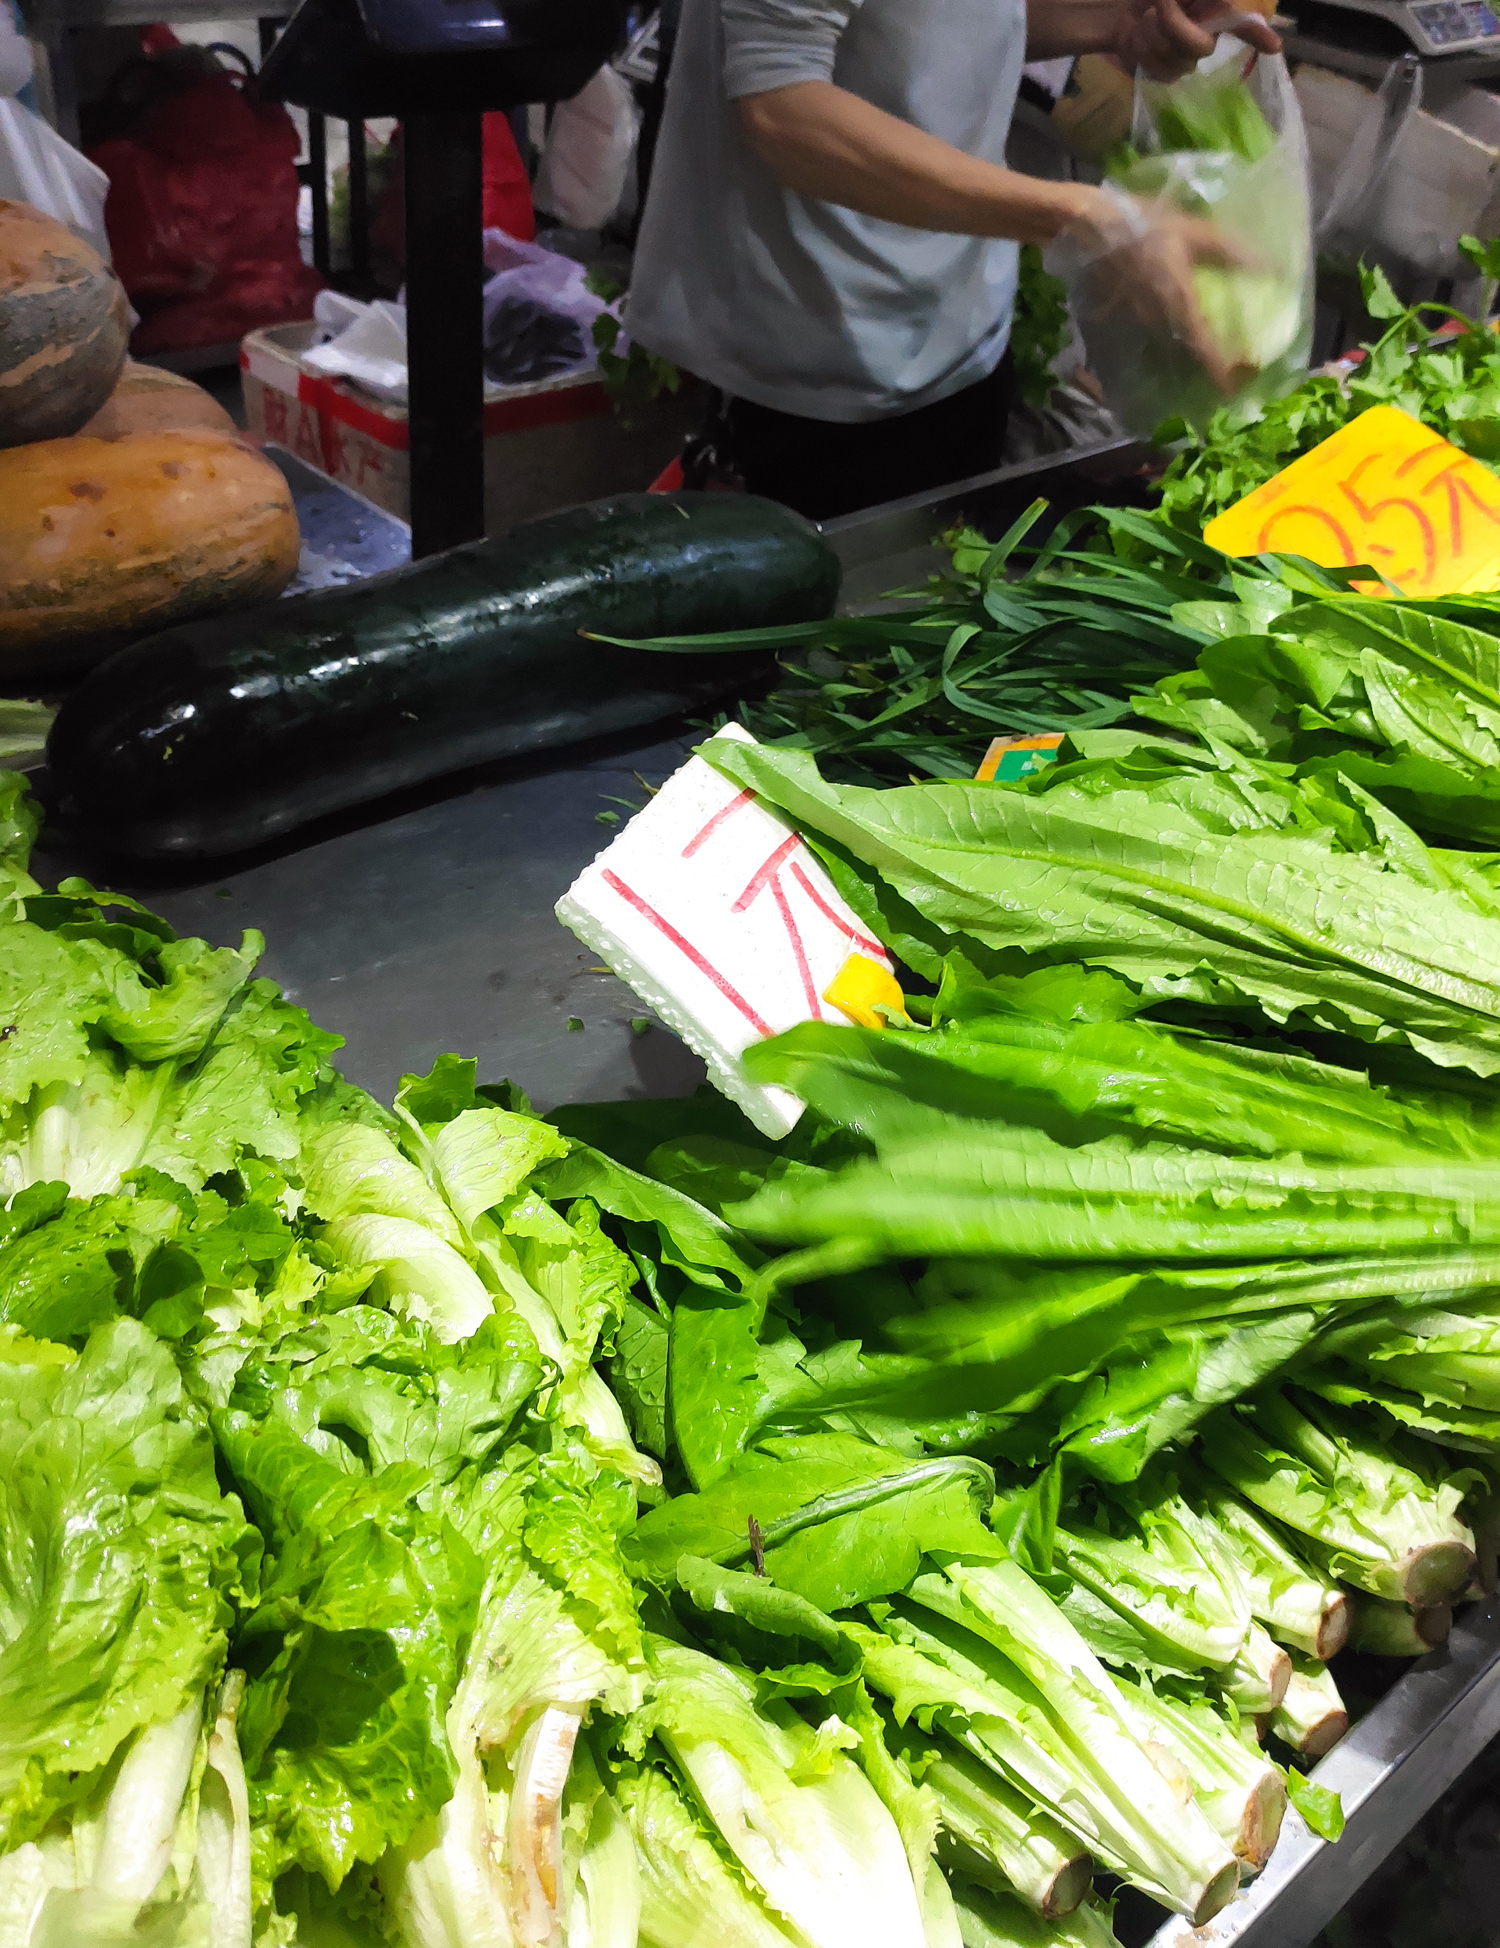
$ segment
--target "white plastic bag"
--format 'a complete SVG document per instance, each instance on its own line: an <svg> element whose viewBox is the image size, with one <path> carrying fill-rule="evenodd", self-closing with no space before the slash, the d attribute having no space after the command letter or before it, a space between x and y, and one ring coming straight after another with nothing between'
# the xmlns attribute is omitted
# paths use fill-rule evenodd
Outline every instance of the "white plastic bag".
<svg viewBox="0 0 1500 1948"><path fill-rule="evenodd" d="M111 257L104 219L104 206L109 184L106 174L58 135L39 115L16 99L33 77L31 48L5 1L0 0L0 199L25 203L62 223L90 244L107 263Z"/></svg>
<svg viewBox="0 0 1500 1948"><path fill-rule="evenodd" d="M613 215L622 200L639 127L639 113L629 86L611 67L605 66L573 97L556 105L533 188L534 206L572 229L597 230Z"/></svg>
<svg viewBox="0 0 1500 1948"><path fill-rule="evenodd" d="M1203 316L1238 380L1232 401L1223 397L1181 340L1140 323L1130 309L1117 250L1063 265L1089 361L1112 409L1129 430L1143 436L1175 417L1201 426L1216 409L1232 403L1249 418L1264 401L1288 391L1305 372L1312 344L1314 279L1307 149L1298 101L1283 57L1249 53L1235 41L1178 84L1155 84L1138 78L1132 159L1111 171L1112 186L1143 203L1146 224L1154 206L1209 219L1246 258L1247 270L1200 269L1194 274ZM1248 114L1234 130L1235 79L1243 81L1265 123ZM1195 129L1224 128L1223 147L1187 147ZM1261 154L1248 155L1269 128L1271 141Z"/></svg>
<svg viewBox="0 0 1500 1948"><path fill-rule="evenodd" d="M317 324L334 336L302 353L301 365L317 374L350 378L378 399L405 405L408 385L405 305L384 300L365 303L328 291L318 293L313 307Z"/></svg>
<svg viewBox="0 0 1500 1948"><path fill-rule="evenodd" d="M578 358L544 376L592 367L597 359L590 329L605 305L586 288L584 267L573 260L493 229L483 232L483 258L490 275L483 294L487 356L497 329L503 332L507 313L514 318L517 306L529 306L569 320L576 330ZM316 374L349 378L379 399L405 405L408 388L405 303L379 300L367 304L327 290L316 297L313 314L326 339L302 354L302 365ZM504 391L504 385L491 379L486 390L493 395Z"/></svg>

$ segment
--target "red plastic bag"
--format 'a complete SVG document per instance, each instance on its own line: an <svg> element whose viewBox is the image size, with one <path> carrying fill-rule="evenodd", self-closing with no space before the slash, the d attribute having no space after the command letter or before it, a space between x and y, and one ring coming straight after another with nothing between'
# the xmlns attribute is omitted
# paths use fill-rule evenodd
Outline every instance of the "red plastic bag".
<svg viewBox="0 0 1500 1948"><path fill-rule="evenodd" d="M506 114L491 111L482 116L482 229L498 229L519 240L529 242L535 238L535 221L530 183ZM385 190L374 208L371 235L376 250L385 254L395 268L398 280L404 269L404 186L401 161L402 131L398 125L391 139L395 165L387 177Z"/></svg>
<svg viewBox="0 0 1500 1948"><path fill-rule="evenodd" d="M535 220L531 187L507 115L493 112L483 115L483 229L498 228L517 240L532 241L535 237Z"/></svg>
<svg viewBox="0 0 1500 1948"><path fill-rule="evenodd" d="M115 265L141 321L131 341L137 355L235 342L256 326L306 319L324 280L301 260L296 227L298 133L283 107L257 100L244 77L219 70L196 73L182 90L148 107L128 135L98 144L87 153L111 180L104 214Z"/></svg>

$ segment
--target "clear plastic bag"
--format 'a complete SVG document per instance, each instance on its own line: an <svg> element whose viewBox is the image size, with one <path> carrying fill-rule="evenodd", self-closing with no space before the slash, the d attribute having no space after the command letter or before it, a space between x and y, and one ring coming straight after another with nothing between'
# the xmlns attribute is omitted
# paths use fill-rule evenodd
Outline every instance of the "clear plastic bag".
<svg viewBox="0 0 1500 1948"><path fill-rule="evenodd" d="M31 49L5 0L0 0L0 199L24 203L56 219L92 245L108 263L110 252L103 217L109 179L47 124L20 98L34 76Z"/></svg>
<svg viewBox="0 0 1500 1948"><path fill-rule="evenodd" d="M1305 373L1313 338L1314 275L1307 147L1297 98L1283 57L1254 54L1230 41L1198 71L1171 85L1138 79L1132 152L1110 171L1110 185L1120 196L1120 230L1088 251L1064 238L1048 262L1067 278L1089 365L1104 388L1109 405L1130 431L1143 436L1175 417L1201 426L1215 410L1231 404L1248 419L1267 400L1288 391ZM1200 311L1237 381L1226 399L1183 341L1138 319L1131 307L1125 251L1148 231L1155 211L1164 209L1209 220L1245 260L1245 268L1199 268L1193 273Z"/></svg>

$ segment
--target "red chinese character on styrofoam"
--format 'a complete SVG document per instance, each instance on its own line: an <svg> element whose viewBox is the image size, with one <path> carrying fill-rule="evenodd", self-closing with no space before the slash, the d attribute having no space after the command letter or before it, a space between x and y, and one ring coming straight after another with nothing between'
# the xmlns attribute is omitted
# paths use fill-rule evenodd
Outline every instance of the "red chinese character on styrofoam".
<svg viewBox="0 0 1500 1948"><path fill-rule="evenodd" d="M319 414L315 409L299 402L297 426L293 450L298 457L321 470L322 458L318 424Z"/></svg>
<svg viewBox="0 0 1500 1948"><path fill-rule="evenodd" d="M823 866L784 819L700 758L687 763L581 876L559 904L558 915L703 1057L717 1083L770 1135L790 1128L802 1106L787 1090L751 1084L739 1060L747 1046L807 1021L843 1022L847 1016L824 998L852 956L891 973L890 958L839 895Z"/></svg>
<svg viewBox="0 0 1500 1948"><path fill-rule="evenodd" d="M285 445L287 440L288 401L286 395L271 387L263 385L261 390L264 436L267 441Z"/></svg>

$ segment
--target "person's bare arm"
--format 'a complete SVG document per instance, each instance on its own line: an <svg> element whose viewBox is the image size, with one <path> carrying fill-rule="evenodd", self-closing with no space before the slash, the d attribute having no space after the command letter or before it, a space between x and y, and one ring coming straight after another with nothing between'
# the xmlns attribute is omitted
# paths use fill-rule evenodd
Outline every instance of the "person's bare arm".
<svg viewBox="0 0 1500 1948"><path fill-rule="evenodd" d="M1164 211L1130 213L1130 202L1093 185L1037 180L969 155L829 82L808 81L738 98L739 119L748 144L784 186L803 195L913 228L1046 245L1066 229L1088 242L1091 254L1117 258L1115 277L1125 303L1139 316L1178 335L1222 388L1229 390L1230 372L1203 323L1191 278L1196 264L1232 264L1240 260L1209 222Z"/></svg>
<svg viewBox="0 0 1500 1948"><path fill-rule="evenodd" d="M1026 50L1029 60L1045 60L1067 55L1115 51L1128 10L1128 0L1026 0L1027 31Z"/></svg>
<svg viewBox="0 0 1500 1948"><path fill-rule="evenodd" d="M1085 216L1099 193L1086 185L1037 180L975 158L829 82L809 81L742 98L737 107L748 143L784 185L804 195L917 229L1047 243L1066 225Z"/></svg>
<svg viewBox="0 0 1500 1948"><path fill-rule="evenodd" d="M1280 51L1281 41L1267 21L1254 14L1236 14L1242 0L1026 0L1028 57L1034 61L1072 54L1107 53L1118 55L1129 72L1139 67L1158 80L1180 77L1213 50L1214 37L1203 25L1236 15L1233 31L1248 45L1269 55Z"/></svg>

